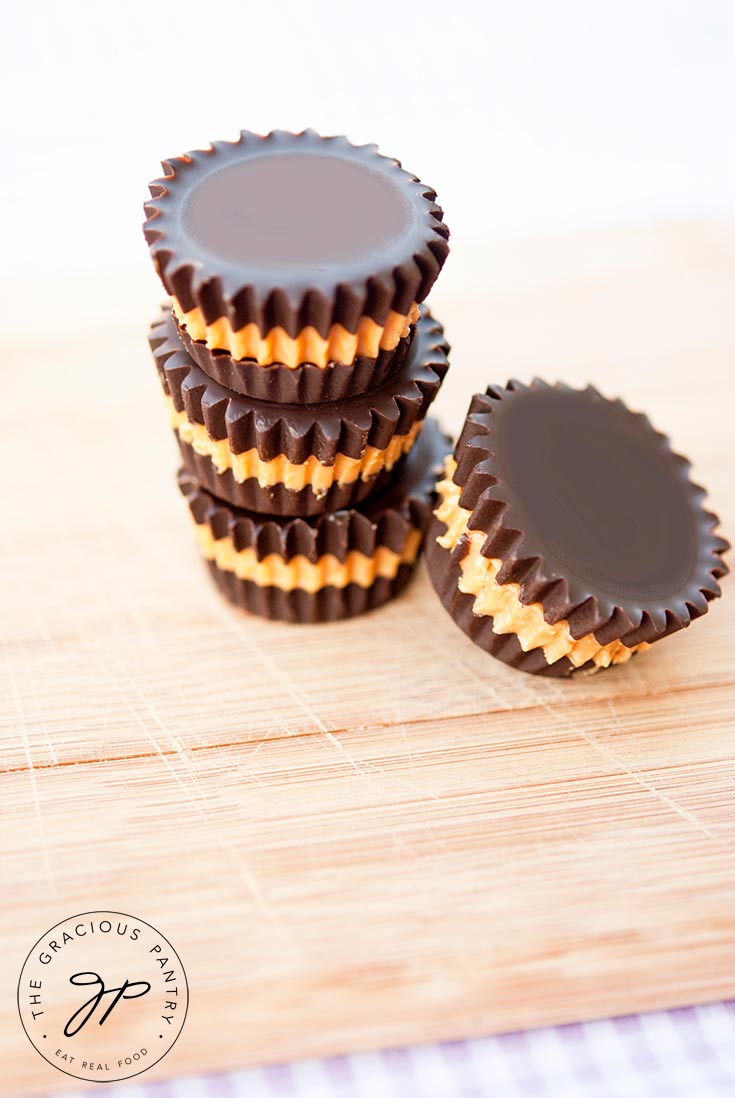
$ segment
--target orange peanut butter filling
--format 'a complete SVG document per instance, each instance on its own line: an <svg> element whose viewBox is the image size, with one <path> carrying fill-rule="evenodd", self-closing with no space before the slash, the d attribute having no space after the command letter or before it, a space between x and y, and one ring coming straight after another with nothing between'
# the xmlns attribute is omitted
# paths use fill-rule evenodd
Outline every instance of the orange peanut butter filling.
<svg viewBox="0 0 735 1098"><path fill-rule="evenodd" d="M304 328L293 338L282 328L276 327L262 335L257 325L251 323L237 331L233 330L228 319L222 317L207 325L199 308L186 312L174 296L172 300L173 311L179 323L185 327L191 339L204 342L210 350L225 350L236 360L251 359L263 366L279 363L293 369L308 362L324 369L333 361L351 365L358 356L375 359L381 351L391 351L409 334L410 328L419 320L419 305L413 304L407 316L391 311L383 325L368 317L362 317L354 334L339 324L332 325L325 339L312 325Z"/></svg>
<svg viewBox="0 0 735 1098"><path fill-rule="evenodd" d="M617 640L601 646L592 632L576 639L571 634L567 621L563 620L553 624L546 622L541 603L523 604L520 599L520 585L516 583L499 583L496 578L503 564L499 559L485 557L481 552L487 536L481 531L469 530L468 525L472 512L460 506L461 487L452 480L457 464L451 456L445 460L445 478L436 486L441 501L435 512L436 517L448 528L437 540L439 545L451 551L463 536L467 539L467 551L459 564L460 573L459 590L474 597L473 614L492 617L492 630L499 635L511 633L516 635L523 652L541 647L547 663L551 664L566 656L575 668L592 661L596 669L628 661L635 652L651 646L645 642L629 647Z"/></svg>
<svg viewBox="0 0 735 1098"><path fill-rule="evenodd" d="M394 579L402 565L415 563L422 541L421 533L414 529L409 532L402 552L398 553L384 546L377 547L371 557L352 549L343 561L330 554L325 554L313 562L303 555L298 555L287 561L277 553L271 553L259 561L254 548L236 549L231 537L214 538L209 524L195 524L195 533L200 551L206 560L213 562L219 569L233 573L237 578L254 583L261 587L276 587L284 591L301 590L314 593L326 587L343 588L352 583L368 589L379 578Z"/></svg>
<svg viewBox="0 0 735 1098"><path fill-rule="evenodd" d="M217 440L211 438L204 425L189 420L185 411L177 411L171 398L165 397L171 424L181 440L189 444L201 456L208 457L220 475L230 469L238 484L254 477L262 489L282 483L288 490L297 491L310 487L317 498L323 497L333 485L343 486L360 480L369 480L385 470L390 471L401 457L410 451L422 426L422 420L415 424L407 434L394 436L384 450L368 445L358 459L337 452L333 464L322 464L316 456L311 456L303 463L292 463L283 454L267 461L261 457L255 447L237 455L233 453L227 439Z"/></svg>

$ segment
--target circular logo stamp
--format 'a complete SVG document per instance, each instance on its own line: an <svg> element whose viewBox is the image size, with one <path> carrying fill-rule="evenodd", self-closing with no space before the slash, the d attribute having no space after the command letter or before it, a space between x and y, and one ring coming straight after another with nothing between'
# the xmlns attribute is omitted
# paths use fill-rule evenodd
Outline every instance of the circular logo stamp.
<svg viewBox="0 0 735 1098"><path fill-rule="evenodd" d="M188 986L181 959L166 938L145 921L115 911L93 911L70 917L49 930L33 946L23 966L18 985L18 1007L22 1024L31 1043L50 1064L67 1074L86 1081L118 1081L138 1075L159 1062L174 1045L184 1025L188 1004Z"/></svg>

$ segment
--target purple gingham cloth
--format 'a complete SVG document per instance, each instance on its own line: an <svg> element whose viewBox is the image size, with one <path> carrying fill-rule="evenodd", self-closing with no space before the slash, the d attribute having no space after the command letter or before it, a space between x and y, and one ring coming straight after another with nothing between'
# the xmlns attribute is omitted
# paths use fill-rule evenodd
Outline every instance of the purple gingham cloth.
<svg viewBox="0 0 735 1098"><path fill-rule="evenodd" d="M469 1040L350 1055L164 1082L141 1081L104 1087L105 1098L363 1098L735 1098L735 1001ZM63 1098L84 1098L68 1092Z"/></svg>

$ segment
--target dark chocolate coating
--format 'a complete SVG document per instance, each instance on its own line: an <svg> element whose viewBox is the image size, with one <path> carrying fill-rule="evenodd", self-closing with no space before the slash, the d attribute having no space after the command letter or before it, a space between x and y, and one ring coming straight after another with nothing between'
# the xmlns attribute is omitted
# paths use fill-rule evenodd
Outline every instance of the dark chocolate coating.
<svg viewBox="0 0 735 1098"><path fill-rule="evenodd" d="M244 130L236 142L215 142L209 150L197 151L163 162L164 177L151 183L144 230L156 268L169 295L176 296L186 312L199 306L207 323L226 316L234 330L255 322L262 334L279 325L291 336L311 324L325 337L334 322L354 333L361 316L370 316L382 325L391 309L405 315L414 301L424 301L448 254L447 231L433 191L400 167L399 162L379 155L374 145L355 147L342 137L323 138L311 130L297 135L277 130L263 138Z"/></svg>
<svg viewBox="0 0 735 1098"><path fill-rule="evenodd" d="M728 571L721 558L729 544L714 532L718 519L703 507L704 491L689 480L689 462L672 451L667 438L653 429L645 415L630 412L621 401L607 400L591 387L581 391L536 380L528 387L516 381L474 397L454 455L458 464L453 481L463 488L459 504L472 512L468 528L486 533L483 554L502 561L498 583L518 582L522 603L541 602L547 622L566 620L575 639L592 632L601 645L619 639L629 646L661 639L707 611L709 601L721 594L717 580Z"/></svg>
<svg viewBox="0 0 735 1098"><path fill-rule="evenodd" d="M286 561L301 555L314 562L327 553L344 562L351 551L358 551L371 558L380 546L402 553L409 533L414 529L425 535L431 516L435 482L451 442L430 419L397 478L385 489L357 507L326 514L314 519L266 517L226 505L203 489L195 477L181 469L178 483L196 523L209 525L215 538L231 537L236 549L254 548L258 561L276 553ZM341 620L377 607L399 594L413 573L415 564L402 564L393 580L378 578L367 589L352 583L343 588L326 587L314 594L301 590L287 592L240 579L209 562L209 571L226 598L242 608L270 619L309 623Z"/></svg>
<svg viewBox="0 0 735 1098"><path fill-rule="evenodd" d="M273 620L299 624L317 624L344 620L378 608L399 595L413 576L416 565L401 565L394 579L379 577L367 588L355 584L349 584L342 588L327 586L313 593L300 589L285 591L275 587L262 587L251 581L241 579L233 573L219 569L214 562L207 562L210 574L220 590L230 602L249 613Z"/></svg>
<svg viewBox="0 0 735 1098"><path fill-rule="evenodd" d="M186 350L206 374L221 385L239 394L257 399L279 403L316 403L341 400L364 393L381 385L400 368L409 350L415 328L391 350L380 350L376 359L358 355L350 365L332 361L323 368L307 362L293 368L280 364L260 365L252 359L235 360L227 351L209 349L203 342L192 340L184 326L178 326L180 338Z"/></svg>
<svg viewBox="0 0 735 1098"><path fill-rule="evenodd" d="M182 346L175 321L168 309L151 328L149 340L163 387L178 411L184 410L191 421L203 424L212 439L227 439L233 454L256 448L263 460L270 460L282 454L291 462L299 465L313 455L323 464L332 464L339 453L359 459L368 445L384 450L395 435L405 435L424 418L448 369L447 347L441 327L423 306L415 337L401 368L378 389L341 401L307 405L281 405L245 397L229 391L210 379L193 361ZM308 515L353 504L386 481L386 475L368 482L359 479L318 499L309 488L297 493L281 487L262 489L254 478L239 485L230 471L219 475L210 459L196 454L188 444L178 440L185 463L211 491L235 505L267 513Z"/></svg>

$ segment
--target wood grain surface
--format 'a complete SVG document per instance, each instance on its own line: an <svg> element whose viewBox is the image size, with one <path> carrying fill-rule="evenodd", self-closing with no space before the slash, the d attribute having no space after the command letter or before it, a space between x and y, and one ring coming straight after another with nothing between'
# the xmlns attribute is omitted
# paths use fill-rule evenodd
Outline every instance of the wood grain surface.
<svg viewBox="0 0 735 1098"><path fill-rule="evenodd" d="M174 1050L143 1080L351 1050L484 1033L715 999L735 994L735 592L729 589L707 617L624 668L569 683L536 680L498 664L473 647L443 612L422 571L405 598L361 620L325 627L288 627L246 618L222 603L197 558L184 505L173 484L176 461L144 335L160 298L143 256L139 270L2 287L6 310L2 356L2 689L0 693L0 866L2 889L0 1052L5 1094L33 1094L80 1085L49 1067L29 1045L18 1020L14 990L26 952L42 933L65 916L100 907L149 920L175 944L187 970L192 997L186 1027ZM438 410L445 425L456 431L473 391L511 376L588 381L646 411L692 458L731 539L734 531L735 230L714 222L523 241L458 242L432 301L455 349Z"/></svg>

